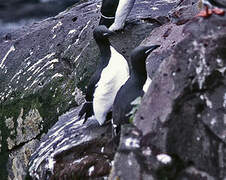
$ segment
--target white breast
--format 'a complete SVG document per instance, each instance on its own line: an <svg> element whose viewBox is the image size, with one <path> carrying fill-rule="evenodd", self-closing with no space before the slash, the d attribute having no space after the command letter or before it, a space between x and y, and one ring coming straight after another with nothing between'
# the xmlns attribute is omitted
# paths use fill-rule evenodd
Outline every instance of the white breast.
<svg viewBox="0 0 226 180"><path fill-rule="evenodd" d="M152 81L150 77L148 76L146 81L143 87L143 91L146 93Z"/></svg>
<svg viewBox="0 0 226 180"><path fill-rule="evenodd" d="M132 8L135 1L136 0L120 0L116 11L115 18L115 19L114 23L110 26L109 30L114 31L118 30L123 28L126 20L126 18L129 14Z"/></svg>
<svg viewBox="0 0 226 180"><path fill-rule="evenodd" d="M105 122L107 113L111 110L117 92L120 88L127 80L129 76L129 68L127 62L124 57L120 54L112 47L111 48L111 56L110 60L108 64L103 70L101 74L101 76L94 93L93 105L94 113L95 116L100 125L101 125Z"/></svg>

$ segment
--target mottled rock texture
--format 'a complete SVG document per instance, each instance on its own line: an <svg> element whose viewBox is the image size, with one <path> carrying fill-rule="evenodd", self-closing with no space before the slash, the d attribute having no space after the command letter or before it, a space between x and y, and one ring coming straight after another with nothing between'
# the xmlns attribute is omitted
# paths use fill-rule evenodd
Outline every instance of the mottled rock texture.
<svg viewBox="0 0 226 180"><path fill-rule="evenodd" d="M172 180L191 179L226 179L225 169L226 137L226 101L225 80L226 24L225 17L213 16L207 19L194 18L198 11L197 0L153 1L137 0L132 11L127 20L125 28L110 38L112 45L128 59L133 48L139 45L161 44L160 48L150 55L147 60L147 71L153 81L138 110L133 121L134 125L129 124L122 127L120 141L117 151L117 137L113 140L110 123L99 128L97 121L90 119L84 126L77 116L80 104L84 101L82 94L85 90L88 81L98 62L98 49L92 37L93 30L98 24L100 16L99 12L101 1L97 0L85 0L58 15L4 36L0 40L0 153L0 179L24 179L29 166L29 172L32 179L107 179L138 179L149 180L168 179Z"/></svg>
<svg viewBox="0 0 226 180"><path fill-rule="evenodd" d="M5 180L8 175L13 180L20 172L23 179L25 173L21 173L22 168L18 172L14 171L13 166L8 165L8 169L6 172L6 165L16 161L16 153L9 160L9 154L15 152L21 151L28 142L34 139L39 139L57 120L59 116L73 107L77 106L83 102L82 92L85 88L91 74L93 73L98 62L98 49L92 37L93 30L98 24L100 16L99 12L101 1L97 0L84 0L58 15L11 33L6 34L0 38L0 79L1 83L0 90L0 128L1 134L0 139L1 145L0 166L1 172L0 177ZM128 59L131 50L140 44L143 39L155 28L168 21L167 17L156 20L160 15L167 16L168 12L177 2L166 4L162 2L158 5L156 1L147 2L143 0L137 0L133 10L128 18L125 30L117 33L111 40L113 45L117 49ZM147 6L151 7L155 5L158 11L150 11ZM23 162L24 164L23 170L26 169L27 164Z"/></svg>
<svg viewBox="0 0 226 180"><path fill-rule="evenodd" d="M175 179L181 177L184 172L184 177L199 177L203 174L210 179L223 179L226 177L225 170L225 154L226 150L225 141L225 129L226 125L225 121L226 113L225 102L226 82L225 78L226 48L225 44L226 38L225 21L225 17L213 16L209 19L195 18L183 27L183 39L174 47L172 52L164 61L160 66L146 95L145 96L135 119L135 124L143 133L143 144L151 147L155 147L158 151L166 153L172 156L175 160L175 164L180 163L180 167L164 176ZM171 173L174 171L178 173Z"/></svg>
<svg viewBox="0 0 226 180"><path fill-rule="evenodd" d="M76 106L82 102L82 93L77 87L85 87L81 83L85 83L83 77L88 78L94 69L92 67L96 65L92 58L97 57L96 49L91 40L93 28L97 25L99 17L99 10L100 2L96 1L88 1L76 6L69 11L66 11L55 17L37 23L18 32L12 33L8 39L3 38L1 42L0 63L0 79L1 83L0 90L0 127L2 139L1 144L1 153L0 157L1 161L1 179L6 179L6 166L8 159L9 150L20 148L25 143L37 137L40 137L42 133L48 130L56 121L58 116L72 107Z"/></svg>
<svg viewBox="0 0 226 180"><path fill-rule="evenodd" d="M76 141L76 138L74 140L69 127L65 125L65 129L61 130L66 134L62 137L60 136L54 136L55 140L49 138L50 134L54 132L49 131L45 138L41 140L41 144L32 157L30 171L32 176L38 175L42 180L49 176L49 177L57 179L62 176L70 179L77 178L100 178L108 175L111 167L111 162L115 149L111 149L106 155L105 150L112 146L111 131L108 126L103 128L103 130L108 129L107 132L100 133L98 129L82 126L76 128L83 130L83 135L88 136L88 131L94 131L93 133L99 134L99 138L98 136L91 135L92 139L80 139L77 144L73 144L72 142ZM164 22L168 21L168 17L162 18L165 19L161 23L154 18L158 18L158 14L152 17L153 12L148 10L146 7L147 5L151 6L156 4L152 1L148 3L144 1L137 1L128 19L125 29L115 34L110 40L113 46L127 58L129 58L130 51L140 44L144 38L148 36L153 29L160 26ZM84 88L90 76L86 70L93 72L96 63L98 52L95 43L92 39L85 49L80 49L77 47L72 47L76 51L81 52L80 58L87 63L95 63L91 66L90 64L86 64L80 73L78 68L74 71L79 78L77 86L83 88ZM51 174L46 166L50 166L49 160L46 161L46 157L51 154L53 160L56 160L56 164L53 170L55 176L51 176ZM169 9L173 7L176 3L170 3L169 8L161 9L162 13L158 12L161 10L155 12L166 16ZM58 142L62 142L57 138L66 138L68 138L63 146ZM42 144L46 144L47 148L42 153ZM70 123L70 118L65 119L65 123ZM77 138L81 138L82 134L77 133ZM166 6L162 2L158 7ZM71 52L65 52L64 54L69 56ZM62 151L57 152L61 146ZM98 140L101 136L103 141ZM76 112L73 117L77 117ZM64 145L69 148L64 149ZM101 164L105 164L107 166L101 166ZM91 148L91 151L86 149ZM62 122L60 119L58 123ZM56 124L52 129L58 125ZM102 138L106 136L107 138ZM88 152L83 152L85 150Z"/></svg>

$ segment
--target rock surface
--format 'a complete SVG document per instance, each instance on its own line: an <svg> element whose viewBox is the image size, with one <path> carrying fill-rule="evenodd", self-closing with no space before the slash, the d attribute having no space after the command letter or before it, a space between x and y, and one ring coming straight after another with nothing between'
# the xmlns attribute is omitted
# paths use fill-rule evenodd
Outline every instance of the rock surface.
<svg viewBox="0 0 226 180"><path fill-rule="evenodd" d="M16 150L21 147L25 143L35 138L40 138L41 134L51 127L56 121L58 116L68 110L72 107L76 106L82 102L82 94L77 85L81 81L79 73L87 76L93 71L92 68L85 69L86 66L95 65L91 57L87 61L81 58L85 48L89 49L88 47L92 38L92 32L94 27L97 23L99 18L98 9L100 1L90 1L77 6L68 11L62 13L56 17L45 20L30 27L26 27L21 31L13 33L6 39L2 39L1 43L0 68L0 79L1 83L0 90L0 103L1 109L0 114L1 124L0 129L2 138L1 147L1 179L6 179L6 166L8 159L9 150ZM95 56L87 53L86 58ZM84 16L77 15L84 13Z"/></svg>
<svg viewBox="0 0 226 180"><path fill-rule="evenodd" d="M226 51L225 40L225 17L213 16L209 19L194 18L182 28L183 38L175 47L172 52L164 61L160 66L147 93L144 98L135 119L135 125L142 131L143 135L142 142L146 145L148 145L168 154L175 158L175 164L180 163L182 168L176 168L177 173L170 173L165 176L173 179L189 177L213 179L222 179L226 178L225 172L225 146L225 115L226 111L225 104L225 95L226 89L225 70L226 57L224 52Z"/></svg>
<svg viewBox="0 0 226 180"><path fill-rule="evenodd" d="M0 132L1 132L0 143L1 152L0 159L1 179L12 178L18 178L19 173L23 179L25 173L20 172L15 172L9 164L7 172L5 164L16 161L16 153L9 160L9 154L15 152L21 152L25 145L31 141L40 138L57 120L59 115L67 111L71 108L77 106L83 102L82 92L85 88L90 76L94 71L98 61L98 49L92 37L93 30L98 23L100 17L99 10L101 2L98 0L84 1L74 5L71 9L61 13L55 17L47 19L1 37L0 42L1 49L0 54L0 79L1 83L0 90L0 117L1 121ZM152 12L145 7L153 3L153 1L147 3L143 0L138 0L128 19L125 30L118 33L111 39L112 43L124 56L128 58L130 52L134 47L138 46L145 37L155 28L162 24L158 21L152 19ZM161 8L162 14L166 15L170 8L166 9ZM27 163L22 162L24 166L23 170L26 170ZM176 3L169 3L169 7L173 7ZM158 14L153 17L158 18ZM167 17L163 21L167 21Z"/></svg>
<svg viewBox="0 0 226 180"><path fill-rule="evenodd" d="M225 78L226 26L225 17L213 16L207 19L193 18L199 10L197 0L154 1L137 0L132 11L127 20L125 29L115 34L110 40L113 46L128 59L133 48L139 45L161 44L161 47L149 56L147 62L147 72L154 79L134 118L134 125L130 124L122 126L119 146L116 139L112 138L111 127L110 123L100 127L94 119L90 119L86 124L82 125L83 119L78 120L77 114L83 99L82 93L85 89L90 76L95 70L98 60L98 49L92 37L93 30L98 24L100 16L99 11L101 2L97 0L84 0L76 4L69 10L65 11L58 15L12 33L6 35L0 39L0 120L0 173L0 179L24 179L29 165L29 172L31 176L26 179L87 179L142 179L147 180L170 179L174 180L189 179L206 179L210 180L226 178L225 160L226 148L225 122L226 112Z"/></svg>
<svg viewBox="0 0 226 180"><path fill-rule="evenodd" d="M54 16L66 9L66 8L71 6L75 3L79 1L80 0L63 0L59 1L55 0L28 0L30 1L22 0L1 0L0 5L0 36L14 31L23 27L23 26L31 24L39 20L45 19L45 18L49 17Z"/></svg>
<svg viewBox="0 0 226 180"><path fill-rule="evenodd" d="M109 123L100 127L98 123L95 119L89 119L85 125L83 125L84 119L79 120L78 115L80 108L75 109L61 116L58 121L41 140L40 145L33 154L30 159L30 165L29 172L32 178L37 179L59 179L62 177L70 179L72 177L76 179L78 178L95 177L101 176L108 175L110 168L110 164L114 154L114 149L109 142L110 142L111 138L111 127ZM105 165L103 168L103 163Z"/></svg>

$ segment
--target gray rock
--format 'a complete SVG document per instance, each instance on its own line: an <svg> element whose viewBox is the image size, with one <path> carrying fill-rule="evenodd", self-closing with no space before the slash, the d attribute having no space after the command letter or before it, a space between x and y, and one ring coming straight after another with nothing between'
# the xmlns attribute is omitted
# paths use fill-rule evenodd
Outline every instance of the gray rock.
<svg viewBox="0 0 226 180"><path fill-rule="evenodd" d="M204 172L198 174L206 174L209 178L222 179L226 178L225 171L225 127L225 71L225 42L226 38L225 29L225 17L213 16L209 19L195 18L183 28L184 39L176 45L172 52L160 66L146 95L145 95L142 103L135 118L135 125L144 133L143 142L154 146L162 152L164 152L177 158L175 162L182 162L182 167L186 167L192 164L196 169L200 169ZM176 173L173 178L178 177Z"/></svg>
<svg viewBox="0 0 226 180"><path fill-rule="evenodd" d="M18 179L16 180L21 180L25 179L27 170L30 157L32 153L35 149L37 146L39 142L38 140L32 140L22 146L19 150L14 150L9 154L8 169L9 172L8 177L9 180Z"/></svg>
<svg viewBox="0 0 226 180"><path fill-rule="evenodd" d="M131 125L123 125L121 129L121 133L120 142L116 155L115 153L114 161L111 173L109 176L109 180L120 179L120 180L133 179L135 180L140 178L142 174L142 168L139 161L137 153L140 147L141 133L136 128Z"/></svg>
<svg viewBox="0 0 226 180"><path fill-rule="evenodd" d="M80 77L80 73L88 76L93 72L93 68L85 68L91 64L95 66L92 53L85 56L90 60L82 59L83 52L89 52L93 28L97 25L99 18L99 1L90 1L75 7L68 11L63 12L59 15L55 17L47 19L24 29L11 34L11 38L6 40L3 38L0 44L1 48L0 55L0 79L1 83L0 90L0 103L1 109L0 114L1 148L1 153L0 158L2 162L0 166L1 172L1 179L5 179L7 176L5 165L8 160L8 150L15 150L20 149L21 145L35 138L40 137L42 133L47 131L56 121L58 116L71 108L76 106L82 102L82 92L77 87L80 82L86 83Z"/></svg>
<svg viewBox="0 0 226 180"><path fill-rule="evenodd" d="M41 140L39 147L35 151L31 157L29 164L30 164L29 172L32 179L43 179L53 178L58 179L63 176L68 178L68 179L72 177L77 178L95 177L107 175L109 173L111 165L110 165L114 152L114 148L108 145L110 144L112 138L111 135L111 128L109 123L100 127L98 123L95 119L89 119L85 125L82 124L84 119L78 120L78 114L80 108L77 108L59 117L59 121L55 124ZM105 164L105 168L103 168L103 164Z"/></svg>
<svg viewBox="0 0 226 180"><path fill-rule="evenodd" d="M5 165L8 161L9 151L20 150L23 144L36 138L40 138L57 120L59 115L66 112L71 108L79 105L84 101L81 90L85 90L88 81L98 62L98 49L92 37L93 30L98 23L100 15L99 10L101 1L97 0L85 1L55 16L8 34L0 39L0 79L1 83L0 90L0 103L1 107L0 116L1 120L0 125L1 137L1 153L0 157L1 161L0 167L1 171L1 179L5 179L7 176ZM146 7L153 1L147 3L143 0L138 0L131 14L128 19L125 30L118 33L111 39L113 46L128 57L131 50L138 45L154 28L162 24L151 18L152 14ZM162 9L163 14L167 14L168 10ZM29 115L30 112L35 112L34 116ZM28 121L25 117L32 117ZM169 5L174 6L176 2Z"/></svg>

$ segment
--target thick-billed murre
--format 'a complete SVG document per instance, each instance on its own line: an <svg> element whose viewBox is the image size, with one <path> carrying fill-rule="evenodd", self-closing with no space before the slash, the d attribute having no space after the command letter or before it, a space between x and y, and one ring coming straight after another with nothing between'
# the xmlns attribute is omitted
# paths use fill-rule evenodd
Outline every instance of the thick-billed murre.
<svg viewBox="0 0 226 180"><path fill-rule="evenodd" d="M114 31L120 30L123 29L124 25L125 25L126 19L133 7L135 0L120 0L116 11L115 16L114 22L109 28L109 30Z"/></svg>
<svg viewBox="0 0 226 180"><path fill-rule="evenodd" d="M86 94L86 102L83 106L79 113L80 118L85 114L85 120L93 114L101 126L105 122L107 114L112 108L113 103L117 92L121 86L125 83L129 76L129 69L128 64L125 58L112 47L108 39L108 37L112 32L107 29L106 26L101 25L97 27L94 31L94 38L99 48L100 52L100 61L96 71L90 79Z"/></svg>
<svg viewBox="0 0 226 180"><path fill-rule="evenodd" d="M131 111L132 107L131 102L135 100L138 96L143 96L144 92L144 90L147 90L147 86L151 82L149 78L147 78L146 63L146 59L149 54L154 50L159 47L161 46L159 45L154 45L152 46L140 46L134 49L131 54L130 63L131 63L130 76L128 80L126 82L120 89L117 94L114 101L112 113L113 119L113 125L117 126L129 122L129 118L128 113Z"/></svg>
<svg viewBox="0 0 226 180"><path fill-rule="evenodd" d="M100 25L104 25L110 29L108 30L115 31L122 29L124 27L126 19L130 12L133 7L135 0L103 0L100 12L101 12L101 18L99 24Z"/></svg>

